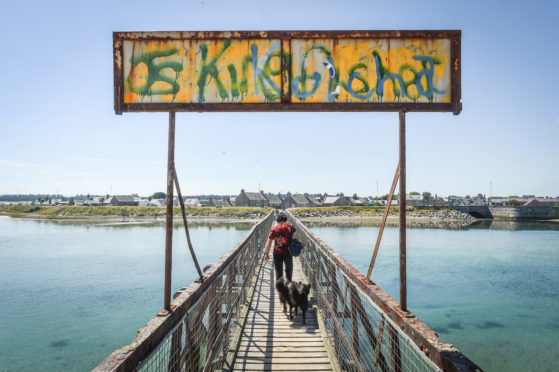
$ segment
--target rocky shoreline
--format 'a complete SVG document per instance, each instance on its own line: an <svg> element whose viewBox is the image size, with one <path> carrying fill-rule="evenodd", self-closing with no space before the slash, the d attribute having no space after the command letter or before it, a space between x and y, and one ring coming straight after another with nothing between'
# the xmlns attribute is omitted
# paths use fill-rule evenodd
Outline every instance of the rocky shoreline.
<svg viewBox="0 0 559 372"><path fill-rule="evenodd" d="M383 213L358 214L351 211L330 211L328 210L316 212L303 212L301 213L296 210L290 212L297 218L303 220L341 219L381 220L382 220ZM477 219L468 214L459 211L451 210L425 211L415 211L407 211L407 219L411 221L416 220L450 221L457 221L464 222L468 224L474 223ZM394 220L399 218L398 212L390 212L388 215L388 221Z"/></svg>

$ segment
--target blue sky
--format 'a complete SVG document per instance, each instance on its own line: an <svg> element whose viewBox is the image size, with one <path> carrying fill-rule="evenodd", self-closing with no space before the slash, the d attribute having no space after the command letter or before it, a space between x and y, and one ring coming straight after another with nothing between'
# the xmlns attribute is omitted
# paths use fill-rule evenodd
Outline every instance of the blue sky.
<svg viewBox="0 0 559 372"><path fill-rule="evenodd" d="M409 191L429 191L440 195L490 193L496 195L529 194L559 196L559 129L558 90L559 32L555 24L559 9L554 1L426 1L249 1L185 0L181 1L103 1L87 2L65 1L13 1L2 4L0 35L4 53L0 61L2 75L0 131L0 194L15 193L138 193L143 196L166 189L166 169L168 114L155 113L127 113L118 117L113 110L112 31L162 30L245 30L462 29L462 112L458 117L448 113L408 113L407 118L407 183ZM386 113L177 113L176 164L183 194L237 194L242 187L248 191L332 193L375 195L388 193L398 159L398 114Z"/></svg>

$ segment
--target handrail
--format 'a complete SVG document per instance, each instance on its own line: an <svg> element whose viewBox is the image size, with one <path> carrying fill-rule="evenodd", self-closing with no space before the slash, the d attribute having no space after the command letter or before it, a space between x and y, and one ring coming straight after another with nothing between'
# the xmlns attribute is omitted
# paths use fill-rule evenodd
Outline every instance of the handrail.
<svg viewBox="0 0 559 372"><path fill-rule="evenodd" d="M402 311L397 302L342 258L291 214L286 212L290 221L296 228L305 247L299 258L304 275L310 281L317 307L318 316L333 363L342 371L373 371L379 368L383 371L482 371L474 363L453 346L440 340L435 332L411 313ZM247 236L205 272L204 281L197 280L178 295L172 303L170 313L161 313L150 320L145 328L140 331L131 344L115 351L96 367L94 371L202 371L231 369L263 258L263 248L273 221L274 213L272 212L250 230Z"/></svg>
<svg viewBox="0 0 559 372"><path fill-rule="evenodd" d="M383 371L443 370L448 371L478 371L482 370L452 345L443 342L435 332L413 314L402 310L396 301L362 274L314 234L288 211L288 219L296 228L301 241L305 247L300 256L301 265L305 275L310 282L323 323L328 335L328 346L331 352L336 358L341 370L354 371L372 371L379 367ZM383 339L383 333L387 334Z"/></svg>
<svg viewBox="0 0 559 372"><path fill-rule="evenodd" d="M170 313L162 312L150 320L137 335L131 344L115 351L96 367L93 371L131 371L158 370L179 371L183 370L196 371L219 369L232 361L228 351L240 339L241 321L248 308L248 300L254 287L253 283L259 272L263 255L263 248L273 221L274 212L270 212L263 220L256 224L242 240L208 269L204 274L204 281L197 280L183 291L172 301Z"/></svg>

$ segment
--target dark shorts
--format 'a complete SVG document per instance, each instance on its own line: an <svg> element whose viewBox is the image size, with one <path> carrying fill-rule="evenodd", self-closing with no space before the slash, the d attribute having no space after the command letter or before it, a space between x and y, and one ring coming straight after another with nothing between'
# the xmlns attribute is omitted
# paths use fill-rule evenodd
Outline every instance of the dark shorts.
<svg viewBox="0 0 559 372"><path fill-rule="evenodd" d="M276 280L283 276L283 264L285 261L285 268L286 278L288 281L292 281L293 264L293 260L291 254L283 254L273 253L273 259L275 268Z"/></svg>

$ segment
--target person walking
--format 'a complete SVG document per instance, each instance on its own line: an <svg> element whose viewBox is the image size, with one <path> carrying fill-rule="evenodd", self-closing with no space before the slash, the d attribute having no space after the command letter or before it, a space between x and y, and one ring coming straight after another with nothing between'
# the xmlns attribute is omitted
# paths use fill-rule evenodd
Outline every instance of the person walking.
<svg viewBox="0 0 559 372"><path fill-rule="evenodd" d="M273 259L275 269L276 279L283 277L283 267L285 263L286 280L291 281L292 279L293 265L293 259L287 248L289 246L292 237L298 238L295 227L292 225L287 223L287 216L281 212L276 216L277 225L271 229L268 238L265 249L265 261L269 260L269 253L272 242L274 242Z"/></svg>

